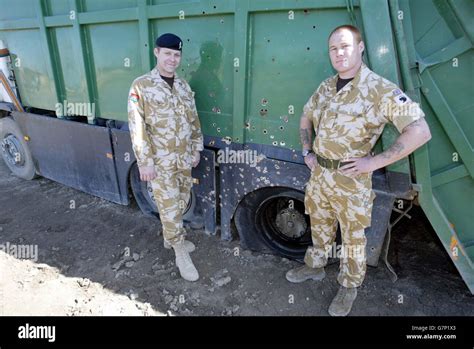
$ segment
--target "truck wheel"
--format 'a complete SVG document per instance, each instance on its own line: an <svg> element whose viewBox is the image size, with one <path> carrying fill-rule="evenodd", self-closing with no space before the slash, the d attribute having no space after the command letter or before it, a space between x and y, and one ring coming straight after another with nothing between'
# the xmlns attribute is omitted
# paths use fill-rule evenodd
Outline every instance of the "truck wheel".
<svg viewBox="0 0 474 349"><path fill-rule="evenodd" d="M12 118L8 117L0 118L0 136L1 154L4 161L13 174L21 178L28 180L35 178L36 174L35 167L31 153L22 133L18 126Z"/></svg>
<svg viewBox="0 0 474 349"><path fill-rule="evenodd" d="M288 188L272 188L260 189L247 195L237 207L234 217L234 221L241 240L245 241L246 247L256 250L262 250L258 247L262 245L275 253L291 259L302 259L308 246L311 244L311 236L309 216L305 215L304 210L304 193Z"/></svg>
<svg viewBox="0 0 474 349"><path fill-rule="evenodd" d="M155 203L151 186L150 182L144 182L140 180L138 167L135 163L131 169L130 178L131 188L138 205L144 214L153 215L159 217L158 209ZM182 219L187 219L194 211L196 203L196 198L193 190L191 190L191 194L190 201L187 206Z"/></svg>

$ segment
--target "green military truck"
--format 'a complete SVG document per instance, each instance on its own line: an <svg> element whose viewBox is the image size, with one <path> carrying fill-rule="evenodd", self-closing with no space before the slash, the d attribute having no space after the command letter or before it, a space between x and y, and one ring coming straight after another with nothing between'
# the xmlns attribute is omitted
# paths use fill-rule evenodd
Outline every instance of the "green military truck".
<svg viewBox="0 0 474 349"><path fill-rule="evenodd" d="M125 206L133 196L144 213L157 214L148 186L139 180L127 124L127 98L131 82L155 66L152 50L155 37L166 32L177 33L184 41L183 61L178 73L188 80L194 92L205 141L201 164L193 172L196 182L186 216L197 214L204 216L206 234L218 234L226 240L238 237L242 246L253 250L270 251L291 258L301 258L311 240L309 222L303 207L304 186L310 174L302 159L298 128L302 107L321 81L333 74L327 51L327 38L332 29L341 24L354 24L362 30L367 49L364 59L371 69L401 86L411 98L421 103L433 136L431 141L408 158L374 174L373 181L376 194L372 227L366 229L368 264L376 266L396 217L404 217L415 202L419 203L470 290L474 293L474 230L472 226L474 190L474 124L473 79L474 3L469 0L178 0L0 0L0 138L3 159L14 174L28 180L40 175ZM376 147L377 153L389 147L398 135L394 127L387 127Z"/></svg>

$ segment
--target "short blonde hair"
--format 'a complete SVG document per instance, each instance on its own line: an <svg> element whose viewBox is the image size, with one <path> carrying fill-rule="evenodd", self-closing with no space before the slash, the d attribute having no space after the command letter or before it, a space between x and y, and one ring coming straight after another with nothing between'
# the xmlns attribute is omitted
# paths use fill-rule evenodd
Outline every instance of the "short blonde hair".
<svg viewBox="0 0 474 349"><path fill-rule="evenodd" d="M362 36L360 30L356 27L352 25L347 24L336 27L336 28L331 32L328 38L328 40L330 39L332 35L340 30L345 29L351 31L357 41L357 43L360 43L362 40Z"/></svg>

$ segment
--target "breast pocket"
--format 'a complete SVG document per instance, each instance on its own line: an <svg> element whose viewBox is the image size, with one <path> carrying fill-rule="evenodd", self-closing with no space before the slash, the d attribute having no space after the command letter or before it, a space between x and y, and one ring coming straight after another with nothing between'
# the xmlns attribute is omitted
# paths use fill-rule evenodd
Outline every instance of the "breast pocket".
<svg viewBox="0 0 474 349"><path fill-rule="evenodd" d="M334 126L337 116L337 111L333 109L329 108L323 110L321 115L320 122L320 128L328 131L332 129Z"/></svg>
<svg viewBox="0 0 474 349"><path fill-rule="evenodd" d="M349 136L353 137L357 135L362 134L366 131L366 126L367 120L364 113L364 109L360 108L352 109L348 109L334 108L330 110L330 117L326 126L331 130L330 137L340 137Z"/></svg>
<svg viewBox="0 0 474 349"><path fill-rule="evenodd" d="M187 94L181 98L181 101L184 108L184 114L189 122L193 122L195 118L194 107L194 93L189 93L191 94Z"/></svg>
<svg viewBox="0 0 474 349"><path fill-rule="evenodd" d="M170 118L167 114L162 114L154 113L149 116L147 122L151 127L154 130L166 130L170 125Z"/></svg>

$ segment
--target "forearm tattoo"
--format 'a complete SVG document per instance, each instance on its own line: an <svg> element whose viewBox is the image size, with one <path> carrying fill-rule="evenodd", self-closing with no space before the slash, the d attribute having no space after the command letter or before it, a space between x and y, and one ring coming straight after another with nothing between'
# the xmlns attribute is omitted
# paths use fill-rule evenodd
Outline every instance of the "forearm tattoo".
<svg viewBox="0 0 474 349"><path fill-rule="evenodd" d="M300 128L300 137L302 145L311 145L311 134L309 129Z"/></svg>
<svg viewBox="0 0 474 349"><path fill-rule="evenodd" d="M404 151L405 147L401 142L397 141L389 148L389 149L381 154L385 159L390 159L394 156L398 156L399 155Z"/></svg>

